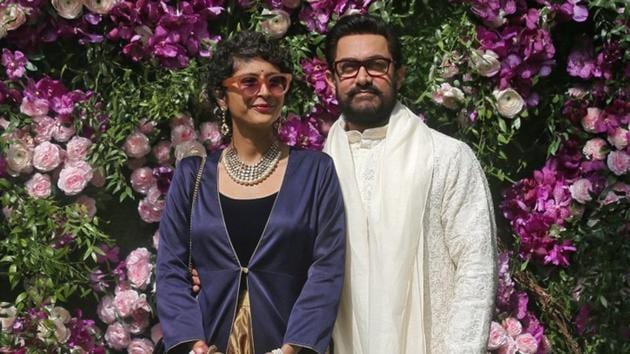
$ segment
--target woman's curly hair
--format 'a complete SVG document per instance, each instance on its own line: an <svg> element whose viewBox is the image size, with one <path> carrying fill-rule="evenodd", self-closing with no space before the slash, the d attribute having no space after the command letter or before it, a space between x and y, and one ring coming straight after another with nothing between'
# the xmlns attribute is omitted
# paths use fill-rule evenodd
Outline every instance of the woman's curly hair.
<svg viewBox="0 0 630 354"><path fill-rule="evenodd" d="M278 40L268 37L260 32L242 31L237 33L231 38L219 42L215 50L211 61L208 67L207 89L210 96L215 98L218 93L223 93L222 81L234 74L234 66L235 58L246 60L256 58L260 58L270 63L278 68L282 73L292 73L292 67L287 51Z"/></svg>

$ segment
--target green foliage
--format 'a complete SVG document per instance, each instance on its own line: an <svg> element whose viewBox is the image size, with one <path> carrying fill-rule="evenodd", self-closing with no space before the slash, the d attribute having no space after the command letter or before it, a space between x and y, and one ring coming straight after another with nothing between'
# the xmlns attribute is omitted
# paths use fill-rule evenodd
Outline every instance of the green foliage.
<svg viewBox="0 0 630 354"><path fill-rule="evenodd" d="M99 218L89 218L84 207L77 204L61 205L51 198L41 199L30 198L15 186L12 191L6 191L2 196L2 205L11 205L11 211L6 223L0 224L0 231L3 236L0 240L0 254L4 255L0 260L0 267L7 275L12 288L20 286L24 291L17 296L15 302L19 308L30 305L36 305L45 302L65 301L72 295L78 291L81 296L86 296L90 291L89 271L95 266L96 256L99 252L97 245L105 243L111 243L111 239L99 229ZM69 243L68 247L60 247L61 242Z"/></svg>

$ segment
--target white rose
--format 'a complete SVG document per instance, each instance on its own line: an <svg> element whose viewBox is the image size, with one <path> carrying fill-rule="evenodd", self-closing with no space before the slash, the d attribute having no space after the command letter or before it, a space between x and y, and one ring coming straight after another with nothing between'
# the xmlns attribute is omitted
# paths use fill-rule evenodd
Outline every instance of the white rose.
<svg viewBox="0 0 630 354"><path fill-rule="evenodd" d="M463 101L465 97L463 91L456 87L454 87L447 83L442 83L433 93L433 100L438 103L450 109L457 109Z"/></svg>
<svg viewBox="0 0 630 354"><path fill-rule="evenodd" d="M269 11L270 10L264 9L262 15L269 18L262 22L261 25L262 31L269 36L273 38L280 38L284 36L288 29L291 24L290 16L286 11L278 9Z"/></svg>
<svg viewBox="0 0 630 354"><path fill-rule="evenodd" d="M511 88L510 88L499 91L495 90L493 94L497 101L497 108L500 115L507 118L513 118L523 110L525 103L522 97L518 93L518 92Z"/></svg>
<svg viewBox="0 0 630 354"><path fill-rule="evenodd" d="M1 327L3 331L8 331L12 326L14 322L16 317L17 311L16 307L9 303L5 302L0 302L0 319Z"/></svg>
<svg viewBox="0 0 630 354"><path fill-rule="evenodd" d="M53 6L59 15L61 17L67 19L74 19L80 16L81 12L82 12L83 2L82 0L52 0L51 2Z"/></svg>
<svg viewBox="0 0 630 354"><path fill-rule="evenodd" d="M32 150L26 145L20 142L17 142L10 145L6 155L6 158L9 170L8 172L13 176L16 176L23 172L27 171L31 168L32 164L32 158L33 154Z"/></svg>
<svg viewBox="0 0 630 354"><path fill-rule="evenodd" d="M481 50L473 50L471 54L470 60L470 64L473 69L482 76L487 77L491 77L495 75L499 72L501 68L501 64L498 59L498 55L491 50L485 50L485 52Z"/></svg>
<svg viewBox="0 0 630 354"><path fill-rule="evenodd" d="M91 11L98 14L104 15L108 13L120 0L85 0L85 6Z"/></svg>

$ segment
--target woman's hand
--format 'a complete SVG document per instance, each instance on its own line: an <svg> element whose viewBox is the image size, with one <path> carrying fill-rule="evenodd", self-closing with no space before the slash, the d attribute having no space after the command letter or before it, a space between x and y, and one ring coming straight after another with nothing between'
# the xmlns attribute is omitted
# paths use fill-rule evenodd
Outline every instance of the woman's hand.
<svg viewBox="0 0 630 354"><path fill-rule="evenodd" d="M284 344L281 349L283 354L298 354L301 350L303 348L296 346L295 346L288 344Z"/></svg>

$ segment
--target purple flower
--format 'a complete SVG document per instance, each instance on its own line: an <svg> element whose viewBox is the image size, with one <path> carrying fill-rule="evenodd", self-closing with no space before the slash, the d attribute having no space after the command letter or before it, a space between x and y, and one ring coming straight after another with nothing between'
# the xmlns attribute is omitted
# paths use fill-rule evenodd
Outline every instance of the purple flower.
<svg viewBox="0 0 630 354"><path fill-rule="evenodd" d="M102 264L106 262L117 263L119 260L119 256L120 248L117 246L111 247L106 244L102 244L98 246L104 254L98 254L96 259L97 263Z"/></svg>
<svg viewBox="0 0 630 354"><path fill-rule="evenodd" d="M561 266L566 267L569 265L568 254L570 252L575 252L576 248L572 244L571 240L566 240L559 244L555 244L551 250L547 254L544 258L544 263L547 264L551 263L557 266Z"/></svg>
<svg viewBox="0 0 630 354"><path fill-rule="evenodd" d="M307 118L303 119L296 115L290 115L282 124L279 129L278 134L280 140L290 146L296 146L308 149L319 150L323 149L324 138L317 127L317 122L313 119Z"/></svg>
<svg viewBox="0 0 630 354"><path fill-rule="evenodd" d="M318 58L311 59L306 59L302 61L301 65L306 77L306 80L309 87L313 89L320 102L326 107L328 111L337 112L338 110L338 102L335 94L332 88L328 84L326 80L326 73L328 69L326 62Z"/></svg>
<svg viewBox="0 0 630 354"><path fill-rule="evenodd" d="M578 48L574 49L569 55L568 59L567 70L570 76L579 77L586 80L591 78L595 69L595 60L592 53L592 44L587 41Z"/></svg>
<svg viewBox="0 0 630 354"><path fill-rule="evenodd" d="M587 331L587 327L589 323L590 317L590 305L586 304L581 307L574 319L574 323L578 333L583 336L586 331Z"/></svg>
<svg viewBox="0 0 630 354"><path fill-rule="evenodd" d="M174 171L172 168L165 166L161 166L153 169L153 175L156 179L157 187L161 194L165 195L168 191L173 175Z"/></svg>
<svg viewBox="0 0 630 354"><path fill-rule="evenodd" d="M4 155L2 154L0 154L0 178L4 178L8 176L8 164L6 159Z"/></svg>
<svg viewBox="0 0 630 354"><path fill-rule="evenodd" d="M24 75L25 70L25 66L28 60L24 54L20 51L16 50L15 52L11 53L11 51L3 47L2 56L2 64L6 69L6 73L10 80L16 80L20 78Z"/></svg>

